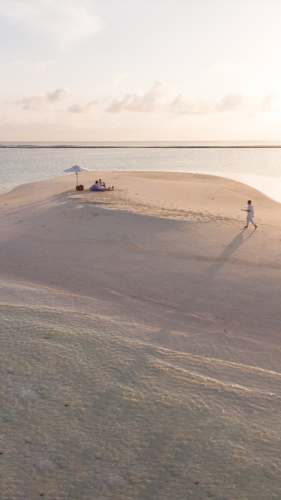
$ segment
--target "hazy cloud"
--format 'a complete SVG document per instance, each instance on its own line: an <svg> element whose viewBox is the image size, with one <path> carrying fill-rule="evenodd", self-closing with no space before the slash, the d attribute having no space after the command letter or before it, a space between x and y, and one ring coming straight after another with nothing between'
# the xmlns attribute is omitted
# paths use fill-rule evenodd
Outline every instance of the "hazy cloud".
<svg viewBox="0 0 281 500"><path fill-rule="evenodd" d="M47 67L56 63L55 62L54 60L50 60L43 62L39 62L35 64L30 66L30 68L31 70L40 71L44 70Z"/></svg>
<svg viewBox="0 0 281 500"><path fill-rule="evenodd" d="M217 101L205 98L196 98L186 93L178 94L172 101L165 104L162 98L167 97L168 91L172 91L170 87L162 82L156 81L148 92L141 94L136 93L132 94L127 94L121 99L115 99L105 111L108 113L137 112L154 112L160 110L167 110L175 114L188 115L204 115L221 112L250 111L256 111L261 105L251 103L247 97L240 93L227 93L221 100ZM264 107L269 107L275 98L275 96L269 97L264 103Z"/></svg>
<svg viewBox="0 0 281 500"><path fill-rule="evenodd" d="M169 111L178 114L208 114L220 112L238 111L239 110L245 111L251 109L252 111L255 107L243 94L229 93L223 97L221 101L217 102L211 101L206 100L208 99L192 99L191 97L184 94L179 94L168 106Z"/></svg>
<svg viewBox="0 0 281 500"><path fill-rule="evenodd" d="M229 93L216 105L216 110L220 112L230 111L234 111L242 108L248 106L248 104L245 98L242 94Z"/></svg>
<svg viewBox="0 0 281 500"><path fill-rule="evenodd" d="M122 81L127 78L127 77L129 74L129 72L125 72L120 74L119 74L114 78L114 82L113 85L116 86Z"/></svg>
<svg viewBox="0 0 281 500"><path fill-rule="evenodd" d="M17 61L10 62L0 66L1 69L9 69L18 67L23 64L21 60L15 60Z"/></svg>
<svg viewBox="0 0 281 500"><path fill-rule="evenodd" d="M90 0L0 0L0 16L6 17L11 23L22 25L27 28L40 33L44 32L48 33L54 38L61 48L65 48L93 35L103 27L103 22L95 15L93 4Z"/></svg>
<svg viewBox="0 0 281 500"><path fill-rule="evenodd" d="M105 109L107 113L120 113L125 111L136 112L151 112L156 111L159 107L159 100L165 95L167 88L165 84L159 81L155 81L155 82L150 90L142 95L137 93L133 94L126 94L123 99L115 99L112 103L109 108Z"/></svg>
<svg viewBox="0 0 281 500"><path fill-rule="evenodd" d="M276 105L274 108L274 105L279 98L279 94L275 92L267 95L263 100L261 104L261 110L264 112L272 112L276 110Z"/></svg>
<svg viewBox="0 0 281 500"><path fill-rule="evenodd" d="M68 107L67 111L71 113L80 114L85 114L89 113L92 109L98 102L98 100L95 100L85 105L79 104L74 104Z"/></svg>
<svg viewBox="0 0 281 500"><path fill-rule="evenodd" d="M46 100L49 102L53 103L59 101L60 101L68 94L68 90L67 89L63 87L64 88L60 88L52 92L48 92L46 95Z"/></svg>
<svg viewBox="0 0 281 500"><path fill-rule="evenodd" d="M26 63L21 60L15 60L17 61L10 62L0 66L0 69L8 69L19 68L35 71L41 71L45 69L47 67L56 63L55 62L54 60L50 60L36 63L31 65Z"/></svg>
<svg viewBox="0 0 281 500"><path fill-rule="evenodd" d="M28 110L35 110L35 111L48 109L49 105L60 101L64 99L67 95L69 91L65 87L54 90L56 91L46 93L45 95L38 95L30 97L24 98L20 101L18 101L14 104L18 104L22 105L23 109Z"/></svg>
<svg viewBox="0 0 281 500"><path fill-rule="evenodd" d="M184 94L180 94L168 105L168 109L172 112L178 114L209 114L212 110L212 109L205 99L201 99L193 100L188 96Z"/></svg>

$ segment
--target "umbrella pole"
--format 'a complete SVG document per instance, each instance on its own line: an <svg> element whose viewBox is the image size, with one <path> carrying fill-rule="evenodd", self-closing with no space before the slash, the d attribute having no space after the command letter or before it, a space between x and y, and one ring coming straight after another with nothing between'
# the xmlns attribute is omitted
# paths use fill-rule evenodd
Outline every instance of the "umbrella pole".
<svg viewBox="0 0 281 500"><path fill-rule="evenodd" d="M77 187L78 185L78 173L76 171L76 175Z"/></svg>

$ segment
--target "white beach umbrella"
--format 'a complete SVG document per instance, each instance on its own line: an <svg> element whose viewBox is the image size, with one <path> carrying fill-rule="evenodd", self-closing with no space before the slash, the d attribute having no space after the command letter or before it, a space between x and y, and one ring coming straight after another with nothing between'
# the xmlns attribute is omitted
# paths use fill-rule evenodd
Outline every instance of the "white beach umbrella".
<svg viewBox="0 0 281 500"><path fill-rule="evenodd" d="M68 169L64 170L64 172L74 172L76 173L77 187L78 185L78 172L89 171L89 169L81 167L77 165L74 166Z"/></svg>

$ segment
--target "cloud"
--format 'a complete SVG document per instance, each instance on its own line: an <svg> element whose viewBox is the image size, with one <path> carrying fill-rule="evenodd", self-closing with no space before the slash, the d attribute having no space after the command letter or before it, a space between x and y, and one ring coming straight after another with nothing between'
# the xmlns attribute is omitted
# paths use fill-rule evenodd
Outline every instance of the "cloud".
<svg viewBox="0 0 281 500"><path fill-rule="evenodd" d="M168 106L169 111L178 114L208 114L213 111L211 107L206 100L202 99L193 100L188 96L184 94L179 94Z"/></svg>
<svg viewBox="0 0 281 500"><path fill-rule="evenodd" d="M167 86L163 83L159 81L155 81L151 89L147 92L142 95L136 93L134 94L126 94L123 99L116 99L111 103L110 107L105 110L108 113L119 113L127 111L132 112L151 112L156 111L159 107L159 101L165 94L167 90Z"/></svg>
<svg viewBox="0 0 281 500"><path fill-rule="evenodd" d="M98 102L98 100L95 100L85 105L79 104L74 104L68 107L67 111L71 113L80 114L85 114L89 113L92 109Z"/></svg>
<svg viewBox="0 0 281 500"><path fill-rule="evenodd" d="M34 111L44 110L48 109L50 104L53 104L62 100L66 97L69 92L68 89L63 87L55 90L56 91L46 93L45 95L37 95L30 97L24 98L20 101L18 101L14 104L21 104L24 110L36 110Z"/></svg>
<svg viewBox="0 0 281 500"><path fill-rule="evenodd" d="M17 61L10 62L0 66L1 69L10 69L18 67L23 64L21 60L15 60Z"/></svg>
<svg viewBox="0 0 281 500"><path fill-rule="evenodd" d="M276 106L273 106L279 98L279 94L275 92L267 95L263 100L261 104L261 110L266 113L268 112L272 112L277 110Z"/></svg>
<svg viewBox="0 0 281 500"><path fill-rule="evenodd" d="M119 74L114 78L114 82L113 85L115 86L119 85L119 83L125 79L129 74L129 72L125 72L120 74Z"/></svg>
<svg viewBox="0 0 281 500"><path fill-rule="evenodd" d="M49 60L44 62L39 62L35 64L30 66L30 70L41 71L45 69L47 67L56 63L55 62L54 60Z"/></svg>
<svg viewBox="0 0 281 500"><path fill-rule="evenodd" d="M279 99L279 94L275 92L269 94L262 100L261 105L258 101L254 101L242 93L234 93L230 92L223 97L219 102L209 101L206 99L195 99L185 94L180 94L170 103L165 107L172 113L184 115L202 115L218 113L241 112L255 115L260 112L266 113L276 111L278 110L276 103Z"/></svg>
<svg viewBox="0 0 281 500"><path fill-rule="evenodd" d="M52 92L48 92L46 95L46 100L49 102L53 103L59 101L60 101L65 98L68 93L68 89L64 88L60 88Z"/></svg>
<svg viewBox="0 0 281 500"><path fill-rule="evenodd" d="M255 107L243 94L229 93L216 103L203 98L199 99L195 99L185 94L179 94L168 106L168 110L174 113L179 114L201 115L222 112L245 111L251 109L252 111Z"/></svg>
<svg viewBox="0 0 281 500"><path fill-rule="evenodd" d="M105 111L109 113L136 112L153 112L161 110L167 110L171 113L185 115L204 115L221 112L250 111L258 109L259 105L251 103L247 97L240 93L228 93L219 101L203 98L195 98L186 93L179 94L169 103L163 103L163 99L172 88L160 81L156 81L148 92L141 94L136 93L132 94L127 94L121 99L114 99L111 104Z"/></svg>
<svg viewBox="0 0 281 500"><path fill-rule="evenodd" d="M0 0L0 16L7 18L13 24L21 25L30 30L41 33L46 32L56 41L62 50L85 39L91 36L103 28L103 22L97 17L94 11L93 4L90 0Z"/></svg>
<svg viewBox="0 0 281 500"><path fill-rule="evenodd" d="M47 67L56 63L55 62L54 60L43 61L31 65L26 63L21 60L17 60L4 64L5 65L0 65L0 69L5 70L20 68L26 70L37 71L41 71L45 69Z"/></svg>
<svg viewBox="0 0 281 500"><path fill-rule="evenodd" d="M231 111L235 111L242 108L248 107L249 104L243 94L228 93L217 105L216 108L217 111L222 112Z"/></svg>

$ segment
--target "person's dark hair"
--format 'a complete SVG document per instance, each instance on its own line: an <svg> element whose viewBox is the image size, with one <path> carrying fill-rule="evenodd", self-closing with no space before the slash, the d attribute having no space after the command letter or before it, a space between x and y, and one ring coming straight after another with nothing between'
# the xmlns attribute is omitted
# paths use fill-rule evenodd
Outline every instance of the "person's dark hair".
<svg viewBox="0 0 281 500"><path fill-rule="evenodd" d="M252 204L251 203L251 200L248 200L248 205Z"/></svg>

